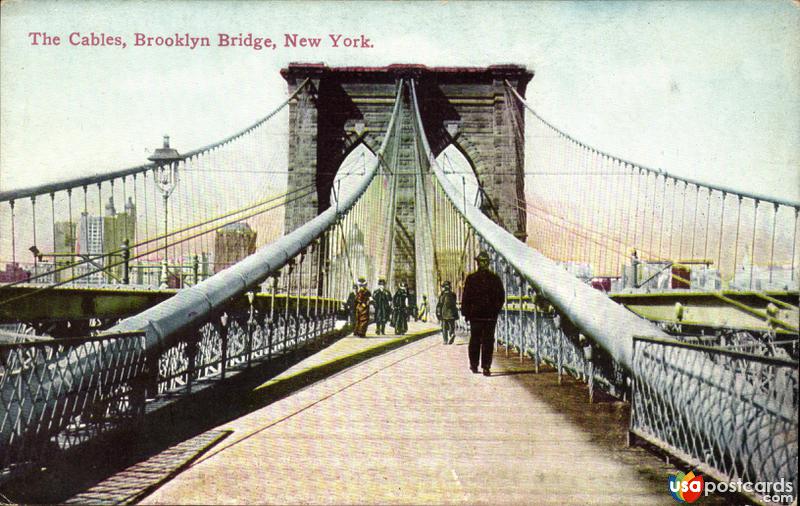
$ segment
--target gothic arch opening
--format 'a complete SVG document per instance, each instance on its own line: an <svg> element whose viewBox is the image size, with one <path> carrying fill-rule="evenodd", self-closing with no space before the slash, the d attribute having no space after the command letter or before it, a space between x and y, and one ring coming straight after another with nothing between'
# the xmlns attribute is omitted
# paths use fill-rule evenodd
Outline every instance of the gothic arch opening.
<svg viewBox="0 0 800 506"><path fill-rule="evenodd" d="M339 166L333 178L333 182L330 194L330 199L331 205L337 205L337 201L340 201L354 192L362 177L372 165L375 161L377 157L365 143L359 141L350 151Z"/></svg>
<svg viewBox="0 0 800 506"><path fill-rule="evenodd" d="M459 147L451 143L438 155L437 162L442 169L449 181L459 189L464 192L468 203L482 206L482 198L474 164Z"/></svg>

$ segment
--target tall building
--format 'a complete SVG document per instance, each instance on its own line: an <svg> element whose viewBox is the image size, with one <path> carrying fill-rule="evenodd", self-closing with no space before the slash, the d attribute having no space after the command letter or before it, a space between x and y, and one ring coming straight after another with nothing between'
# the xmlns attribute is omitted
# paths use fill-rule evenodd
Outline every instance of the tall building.
<svg viewBox="0 0 800 506"><path fill-rule="evenodd" d="M136 240L136 209L131 197L129 197L122 213L117 213L114 204L113 197L110 197L105 207L106 214L103 219L103 252L111 255L105 259L104 265L108 267L108 271L112 274L108 276L110 282L117 282L123 278L124 270L122 252L122 245L126 239L129 245L134 245Z"/></svg>
<svg viewBox="0 0 800 506"><path fill-rule="evenodd" d="M55 281L58 282L69 279L72 273L68 270L59 270L73 263L76 259L72 256L76 251L76 224L70 221L56 222L54 228L55 237L53 249L55 266L57 272L55 272Z"/></svg>
<svg viewBox="0 0 800 506"><path fill-rule="evenodd" d="M86 262L86 256L95 257L103 254L104 235L103 218L90 215L83 211L80 218L78 230L78 245L77 250L79 254L83 256L81 260L85 262L80 265L78 275L85 275L77 281L78 283L89 284L101 284L105 282L105 277L100 268L102 264L102 257L92 262Z"/></svg>
<svg viewBox="0 0 800 506"><path fill-rule="evenodd" d="M214 273L220 272L235 263L255 252L256 240L257 233L251 229L247 223L234 223L225 226L216 232L214 243Z"/></svg>

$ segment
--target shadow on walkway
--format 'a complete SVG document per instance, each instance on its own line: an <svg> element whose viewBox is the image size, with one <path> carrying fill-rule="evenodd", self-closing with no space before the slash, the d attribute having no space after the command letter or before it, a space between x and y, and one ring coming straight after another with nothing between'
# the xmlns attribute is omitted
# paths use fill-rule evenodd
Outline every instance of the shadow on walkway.
<svg viewBox="0 0 800 506"><path fill-rule="evenodd" d="M678 470L686 472L693 469L664 456L661 452L649 447L627 445L628 429L630 425L630 404L616 398L596 387L594 393L594 401L590 404L588 385L565 372L559 385L557 370L549 365L542 365L538 374L534 372L532 359L526 356L521 362L518 353L510 350L507 357L504 347L495 352L495 366L499 371L492 376L516 376L515 380L519 382L531 396L546 403L549 407L563 416L564 423L576 426L615 460L636 470L638 479L652 484L654 488L663 487L667 498L668 475ZM749 504L738 497L719 494L705 497L702 504L719 505Z"/></svg>
<svg viewBox="0 0 800 506"><path fill-rule="evenodd" d="M207 431L264 407L324 378L371 358L431 334L433 330L402 336L380 343L370 343L369 339L365 340L366 349L287 376L281 381L270 381L304 360L348 336L348 332L337 330L298 350L253 367L223 381L216 380L207 388L172 403L147 415L143 423L131 430L114 432L111 437L101 438L69 453L49 467L7 484L0 490L0 502L23 503L63 503L121 471L156 458L163 453L174 453L181 443L201 435ZM197 458L187 453L182 458Z"/></svg>

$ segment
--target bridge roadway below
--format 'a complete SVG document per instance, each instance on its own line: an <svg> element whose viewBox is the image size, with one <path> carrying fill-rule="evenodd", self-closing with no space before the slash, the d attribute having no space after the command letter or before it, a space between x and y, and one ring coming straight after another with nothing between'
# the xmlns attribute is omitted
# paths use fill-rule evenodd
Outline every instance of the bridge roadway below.
<svg viewBox="0 0 800 506"><path fill-rule="evenodd" d="M642 317L655 322L680 324L688 331L705 329L707 334L719 328L747 330L758 332L775 331L785 339L798 335L798 291L767 292L747 291L705 291L667 290L662 292L642 293L610 293L610 298ZM0 288L0 325L26 323L53 337L83 336L97 324L112 322L138 313L173 296L178 291L174 289L153 289L128 285L66 286L43 290L47 286L31 284ZM276 296L274 302L268 293L257 293L253 303L257 310L269 312L271 306L282 307L287 299L281 294ZM299 302L302 307L314 299L289 297L290 308ZM248 307L247 298L241 297L234 307L245 312ZM682 317L676 320L676 302L682 306ZM774 314L767 311L770 305L774 306Z"/></svg>
<svg viewBox="0 0 800 506"><path fill-rule="evenodd" d="M532 362L502 348L496 352L491 378L469 372L465 336L458 336L455 345L443 346L440 334L433 334L364 361L207 432L209 440L221 432L233 431L142 501L146 504L270 503L287 504L675 504L667 491L667 473L676 469L645 449L625 447L629 405L607 397L589 405L586 385L566 376L560 386L554 370L546 368L536 375ZM255 395L268 386L393 339L371 335L364 339L345 337L254 390ZM140 477L135 466L97 485L97 490L123 488L128 476ZM89 490L75 499L100 499ZM420 324L412 324L411 332L420 330Z"/></svg>

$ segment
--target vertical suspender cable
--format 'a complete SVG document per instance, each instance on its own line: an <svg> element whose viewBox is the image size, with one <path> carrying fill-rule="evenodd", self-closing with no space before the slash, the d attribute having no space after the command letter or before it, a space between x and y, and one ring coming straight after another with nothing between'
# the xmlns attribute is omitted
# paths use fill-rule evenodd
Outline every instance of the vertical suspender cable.
<svg viewBox="0 0 800 506"><path fill-rule="evenodd" d="M663 254L662 245L663 247L663 238L665 222L666 200L666 191L668 178L665 175L662 188L661 209L661 216L659 226L659 236L657 258L659 261L665 258Z"/></svg>
<svg viewBox="0 0 800 506"><path fill-rule="evenodd" d="M655 260L657 256L654 252L653 246L655 233L655 225L656 203L656 198L659 174L654 174L653 185L653 190L651 202L651 216L650 229L648 249L648 255L651 259Z"/></svg>
<svg viewBox="0 0 800 506"><path fill-rule="evenodd" d="M32 216L32 224L33 242L33 246L37 246L36 221L36 200L35 196L31 196ZM34 255L34 276L39 275L37 267L38 263L38 255Z"/></svg>
<svg viewBox="0 0 800 506"><path fill-rule="evenodd" d="M695 203L692 214L692 229L691 248L689 256L693 259L695 254L694 252L697 226L697 217L699 202L699 193L700 189L698 185L695 185Z"/></svg>
<svg viewBox="0 0 800 506"><path fill-rule="evenodd" d="M795 260L797 239L798 219L798 214L800 214L800 208L794 208L794 219L793 236L792 243L791 266L791 281L793 282L795 278Z"/></svg>
<svg viewBox="0 0 800 506"><path fill-rule="evenodd" d="M775 230L776 232L776 220L778 209L779 208L778 204L773 204L773 213L772 228L771 239L770 254L770 258L768 266L769 272L769 284L771 284L773 280L774 260Z"/></svg>
<svg viewBox="0 0 800 506"><path fill-rule="evenodd" d="M68 203L68 226L70 250L70 263L71 267L70 272L70 277L74 279L75 277L75 251L76 229L76 225L73 220L72 199L72 188L67 189Z"/></svg>
<svg viewBox="0 0 800 506"><path fill-rule="evenodd" d="M681 210L681 221L680 228L678 236L679 241L678 254L678 258L683 258L683 237L685 220L686 204L686 194L688 190L688 183L684 182L683 183L682 201Z"/></svg>
<svg viewBox="0 0 800 506"><path fill-rule="evenodd" d="M742 197L737 195L737 213L736 228L734 246L733 269L733 280L734 286L736 281L736 267L738 256L739 239Z"/></svg>
<svg viewBox="0 0 800 506"><path fill-rule="evenodd" d="M703 258L704 261L708 259L708 247L710 228L710 221L712 196L712 190L707 188L706 199L707 203L706 210L706 218L704 239ZM719 268L719 261L717 264Z"/></svg>
<svg viewBox="0 0 800 506"><path fill-rule="evenodd" d="M755 260L755 247L756 229L758 213L759 200L754 200L753 230L751 244L751 259L750 274L749 287L752 291L753 287L753 279Z"/></svg>
<svg viewBox="0 0 800 506"><path fill-rule="evenodd" d="M12 252L12 263L16 268L16 227L15 220L16 222L15 203L14 199L9 201L11 213L11 230Z"/></svg>
<svg viewBox="0 0 800 506"><path fill-rule="evenodd" d="M723 240L723 236L726 201L727 196L726 192L722 192L721 197L721 213L720 226L718 247L718 251L717 262L719 273L720 279L720 283L722 283L722 267L721 252Z"/></svg>

